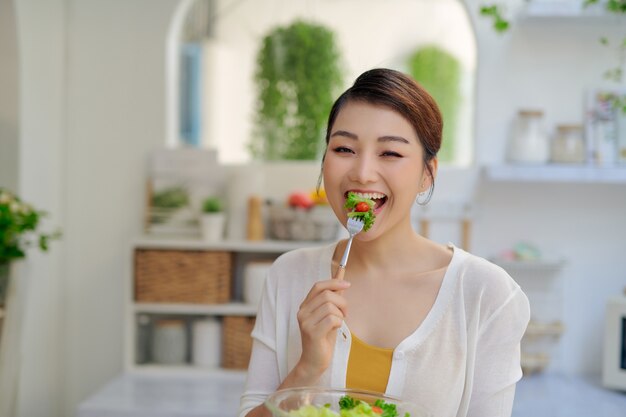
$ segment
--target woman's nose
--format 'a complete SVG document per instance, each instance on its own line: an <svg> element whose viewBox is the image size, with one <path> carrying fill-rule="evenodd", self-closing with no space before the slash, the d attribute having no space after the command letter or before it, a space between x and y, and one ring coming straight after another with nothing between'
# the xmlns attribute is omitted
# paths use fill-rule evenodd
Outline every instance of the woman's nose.
<svg viewBox="0 0 626 417"><path fill-rule="evenodd" d="M350 172L350 180L356 182L365 184L377 181L377 172L376 163L374 159L369 156L361 155L354 160L354 165Z"/></svg>

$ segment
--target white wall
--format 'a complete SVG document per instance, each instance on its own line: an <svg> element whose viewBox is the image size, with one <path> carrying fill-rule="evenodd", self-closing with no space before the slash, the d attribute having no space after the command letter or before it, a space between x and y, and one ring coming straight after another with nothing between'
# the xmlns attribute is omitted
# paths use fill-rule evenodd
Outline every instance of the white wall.
<svg viewBox="0 0 626 417"><path fill-rule="evenodd" d="M64 127L65 119L65 0L54 0L43 3L23 0L15 3L16 18L19 47L19 83L16 87L19 92L19 151L18 170L19 186L17 191L24 200L52 214L44 227L62 224L65 192L63 165L65 145ZM61 353L63 328L61 318L61 296L64 284L62 272L63 244L55 241L52 252L46 255L38 251L31 252L26 263L13 278L21 281L30 289L26 299L27 306L21 325L21 351L20 376L17 396L16 417L40 417L58 415L63 394L63 378Z"/></svg>
<svg viewBox="0 0 626 417"><path fill-rule="evenodd" d="M18 182L18 126L19 109L18 90L18 52L14 5L12 0L0 0L0 58L0 106L0 187L6 187L12 190L17 190Z"/></svg>
<svg viewBox="0 0 626 417"><path fill-rule="evenodd" d="M164 117L165 101L165 37L171 15L178 1L174 0L101 1L97 0L82 0L68 3L67 132L67 182L68 196L66 213L67 249L68 254L65 311L67 345L65 350L66 398L64 416L70 416L75 405L121 371L125 279L130 263L130 241L141 232L144 206L146 157L149 151L165 143Z"/></svg>

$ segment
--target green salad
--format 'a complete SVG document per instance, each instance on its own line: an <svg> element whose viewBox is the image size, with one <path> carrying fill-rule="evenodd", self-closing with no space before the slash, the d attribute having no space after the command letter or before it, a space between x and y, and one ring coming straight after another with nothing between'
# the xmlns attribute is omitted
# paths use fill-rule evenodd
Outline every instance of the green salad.
<svg viewBox="0 0 626 417"><path fill-rule="evenodd" d="M384 400L379 399L375 401L374 406L365 402L346 395L340 398L339 403L339 413L330 409L330 403L323 406L305 405L296 410L289 411L289 417L400 417L395 404L385 402ZM410 413L406 412L403 417L410 417Z"/></svg>
<svg viewBox="0 0 626 417"><path fill-rule="evenodd" d="M373 210L375 203L373 200L357 196L354 192L349 192L344 206L347 210L352 210L348 213L348 217L356 218L361 220L364 222L364 226L363 230L364 232L370 229L374 223L375 217Z"/></svg>

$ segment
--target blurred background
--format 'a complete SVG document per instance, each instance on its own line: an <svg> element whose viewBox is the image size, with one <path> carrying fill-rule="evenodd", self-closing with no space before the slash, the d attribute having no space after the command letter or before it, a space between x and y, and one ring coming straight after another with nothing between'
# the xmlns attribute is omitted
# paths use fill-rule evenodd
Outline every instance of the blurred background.
<svg viewBox="0 0 626 417"><path fill-rule="evenodd" d="M38 230L63 232L46 253L30 248L23 259L0 258L8 284L0 315L0 416L136 416L157 398L173 396L171 404L188 404L188 412L164 407L145 415L213 415L222 400L231 408L215 415L234 415L244 380L258 293L269 261L289 249L327 243L344 236L317 187L326 118L332 101L366 69L385 66L411 74L435 96L445 117L444 145L433 201L426 207L415 206L414 227L435 240L454 243L503 266L529 295L534 316L522 346L525 377L547 375L596 381L605 388L626 390L626 358L624 296L626 282L626 83L624 3L565 0L503 1L492 5L474 0L135 0L131 1L63 0L0 0L0 183L10 212L9 193L47 213ZM116 415L112 404L126 409Z"/></svg>

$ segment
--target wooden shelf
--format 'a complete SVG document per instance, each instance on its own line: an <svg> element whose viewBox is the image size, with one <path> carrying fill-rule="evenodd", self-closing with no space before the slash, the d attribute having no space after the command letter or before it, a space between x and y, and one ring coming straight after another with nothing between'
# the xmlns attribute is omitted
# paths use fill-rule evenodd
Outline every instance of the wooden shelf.
<svg viewBox="0 0 626 417"><path fill-rule="evenodd" d="M253 305L242 303L232 303L205 305L199 304L155 303L133 303L134 313L161 314L180 314L189 315L193 314L204 315L252 316L256 315L257 307Z"/></svg>
<svg viewBox="0 0 626 417"><path fill-rule="evenodd" d="M538 182L547 183L551 182L564 183L596 183L619 184L626 184L626 166L600 168L599 167L549 164L551 165L497 165L485 167L484 172L488 180L496 182Z"/></svg>
<svg viewBox="0 0 626 417"><path fill-rule="evenodd" d="M326 243L330 244L332 242L316 241L289 241L271 240L257 241L235 240L226 240L218 242L208 242L200 239L186 238L175 238L169 237L165 238L157 236L146 236L135 241L134 249L169 249L192 250L212 250L257 253L280 253L304 247L318 246Z"/></svg>

